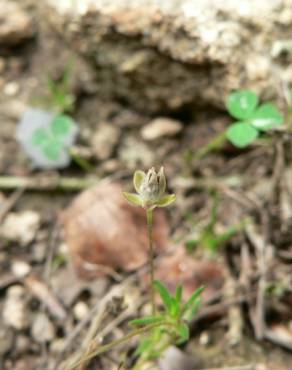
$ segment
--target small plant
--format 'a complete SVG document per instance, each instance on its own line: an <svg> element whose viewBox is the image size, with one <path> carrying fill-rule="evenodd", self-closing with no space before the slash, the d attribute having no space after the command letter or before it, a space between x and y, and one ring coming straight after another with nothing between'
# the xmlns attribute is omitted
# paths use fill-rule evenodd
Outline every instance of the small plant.
<svg viewBox="0 0 292 370"><path fill-rule="evenodd" d="M133 178L134 186L137 192L136 194L124 192L123 195L132 205L143 207L146 211L148 231L149 247L149 255L151 286L151 295L152 315L140 318L130 321L129 325L135 328L132 331L123 337L102 346L96 346L95 342L91 352L71 363L65 365L61 370L72 370L81 364L96 356L106 352L123 343L125 343L136 336L141 336L141 340L135 354L138 358L132 370L140 370L145 364L155 360L163 353L166 348L173 344L181 344L189 339L189 330L188 323L194 316L197 312L200 305L201 299L202 287L197 289L185 303L183 300L183 290L182 286L178 286L174 295L169 292L164 284L158 280L154 280L154 251L152 230L153 220L153 212L156 207L164 207L169 205L175 201L175 194L166 194L166 180L162 166L157 174L153 167L146 174L142 171L136 171ZM163 308L157 312L155 305L155 291L157 291L163 304ZM120 368L125 368L123 363Z"/></svg>
<svg viewBox="0 0 292 370"><path fill-rule="evenodd" d="M74 122L69 116L65 115L57 115L51 122L47 127L40 127L35 129L32 134L31 139L31 145L32 145L40 149L44 157L51 161L55 162L59 161L62 156L68 155L68 144L72 143L71 135L75 135L75 131L76 131Z"/></svg>
<svg viewBox="0 0 292 370"><path fill-rule="evenodd" d="M218 195L216 193L213 195L214 199L213 206L211 212L210 218L206 226L202 228L197 237L186 242L186 248L190 251L194 250L198 246L202 246L204 250L205 250L211 253L211 255L215 255L220 249L225 244L235 235L243 229L250 220L246 218L240 222L229 227L221 233L216 232L215 228L217 221L219 201Z"/></svg>
<svg viewBox="0 0 292 370"><path fill-rule="evenodd" d="M61 113L65 112L69 113L73 111L75 105L76 99L75 95L71 92L70 83L71 76L73 71L74 62L75 61L71 60L66 67L60 79L57 81L50 76L48 77L47 84L50 95L49 98L50 102L50 106L54 107L54 109Z"/></svg>
<svg viewBox="0 0 292 370"><path fill-rule="evenodd" d="M154 168L149 170L147 174L141 171L135 172L133 181L137 194L127 193L123 193L126 199L132 204L137 206L141 206L146 210L148 230L150 267L152 316L144 317L131 321L130 324L141 329L145 329L146 335L135 352L138 358L133 370L139 370L145 362L152 361L158 358L168 346L174 343L183 343L189 339L189 329L187 321L192 319L198 310L202 288L197 289L187 302L183 303L182 297L183 291L182 286L178 286L174 297L170 294L164 284L158 280L154 280L154 255L152 231L153 219L153 210L157 207L164 207L170 205L175 199L175 194L165 194L166 186L166 181L163 168L162 166L157 174ZM163 303L163 310L156 314L155 301L155 290L158 292Z"/></svg>
<svg viewBox="0 0 292 370"><path fill-rule="evenodd" d="M189 328L188 323L196 314L199 308L201 301L200 297L204 287L197 289L189 299L184 304L182 297L183 293L183 289L181 285L176 288L175 296L171 295L163 283L155 280L154 285L159 294L163 304L163 309L156 315L137 319L130 322L130 325L137 327L144 328L149 325L158 324L160 325L151 330L142 340L135 353L139 358L133 369L134 370L139 370L143 363L159 358L166 348L173 344L181 344L185 342L189 339Z"/></svg>
<svg viewBox="0 0 292 370"><path fill-rule="evenodd" d="M283 124L284 120L283 116L273 104L269 103L259 104L259 98L254 92L247 90L242 90L230 94L227 99L226 106L229 113L237 121L230 125L226 131L222 132L211 140L205 145L197 150L195 154L188 152L185 155L185 160L187 165L191 164L193 160L197 161L203 158L212 152L222 150L228 140L235 146L239 148L243 148L247 146L257 139L261 133L264 133L274 129Z"/></svg>
<svg viewBox="0 0 292 370"><path fill-rule="evenodd" d="M164 207L169 205L174 202L175 198L176 198L174 194L165 194L166 186L166 180L163 167L162 166L157 174L154 168L152 168L147 172L147 174L139 170L134 173L133 182L137 194L124 192L123 195L132 205L143 207L146 211L148 231L149 251L151 286L151 293L152 313L155 314L155 302L154 279L154 254L152 230L153 222L153 210L157 207Z"/></svg>
<svg viewBox="0 0 292 370"><path fill-rule="evenodd" d="M247 90L239 91L230 94L227 100L227 109L231 116L237 119L238 121L234 123L227 129L226 136L231 143L237 147L242 148L247 146L253 142L260 134L262 132L266 132L276 128L283 123L284 120L282 115L274 105L270 103L266 103L259 105L259 101L258 97L254 92Z"/></svg>

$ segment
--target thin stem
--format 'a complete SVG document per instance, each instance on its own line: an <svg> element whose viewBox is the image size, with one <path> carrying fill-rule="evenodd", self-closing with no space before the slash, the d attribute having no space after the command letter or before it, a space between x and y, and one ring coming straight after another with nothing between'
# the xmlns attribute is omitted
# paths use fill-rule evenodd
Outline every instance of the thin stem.
<svg viewBox="0 0 292 370"><path fill-rule="evenodd" d="M127 342L134 337L145 333L149 331L162 325L173 325L170 323L165 322L161 322L155 324L144 327L131 332L127 335L122 337L122 338L115 340L96 349L97 350L92 350L92 352L80 360L75 361L75 362L68 365L61 366L58 370L72 370L76 368L78 366L87 361L112 349L117 346Z"/></svg>
<svg viewBox="0 0 292 370"><path fill-rule="evenodd" d="M155 305L155 300L154 279L154 257L153 236L153 210L151 209L147 209L146 214L147 212L147 224L148 232L149 252L149 259L150 271L151 295L152 313L154 316L156 312Z"/></svg>

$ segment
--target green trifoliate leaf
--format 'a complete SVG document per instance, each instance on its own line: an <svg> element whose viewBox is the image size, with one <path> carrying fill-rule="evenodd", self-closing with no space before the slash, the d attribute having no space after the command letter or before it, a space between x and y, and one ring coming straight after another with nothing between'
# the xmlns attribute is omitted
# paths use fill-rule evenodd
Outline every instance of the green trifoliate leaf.
<svg viewBox="0 0 292 370"><path fill-rule="evenodd" d="M245 120L251 117L251 116L258 104L258 96L253 92L248 90L245 90L236 92L230 94L227 100L227 108L230 115L236 118L241 120Z"/></svg>
<svg viewBox="0 0 292 370"><path fill-rule="evenodd" d="M156 205L159 207L165 207L171 204L175 201L176 197L176 195L174 194L169 194L171 195L166 195L161 199L156 202Z"/></svg>
<svg viewBox="0 0 292 370"><path fill-rule="evenodd" d="M51 130L53 135L59 138L62 138L67 136L71 131L74 126L74 122L73 121L69 116L65 115L59 115L55 117L51 124Z"/></svg>
<svg viewBox="0 0 292 370"><path fill-rule="evenodd" d="M253 126L259 130L265 131L277 127L282 124L283 124L284 120L283 116L273 104L264 104L258 108L253 114L250 121L252 125Z"/></svg>
<svg viewBox="0 0 292 370"><path fill-rule="evenodd" d="M234 146L241 148L243 148L247 146L251 143L257 138L259 134L257 130L251 125L247 123L240 122L238 123L233 124L228 128L227 133L227 137Z"/></svg>
<svg viewBox="0 0 292 370"><path fill-rule="evenodd" d="M138 170L134 172L133 182L134 186L137 193L140 193L140 189L142 182L146 175L143 171L139 170Z"/></svg>
<svg viewBox="0 0 292 370"><path fill-rule="evenodd" d="M180 337L179 342L180 343L182 343L188 340L190 336L190 333L188 325L185 323L180 323L177 328L177 331Z"/></svg>
<svg viewBox="0 0 292 370"><path fill-rule="evenodd" d="M142 206L142 201L139 195L137 194L130 193L126 192L123 192L123 195L128 202L133 205L138 206Z"/></svg>
<svg viewBox="0 0 292 370"><path fill-rule="evenodd" d="M148 316L150 317L145 317L137 319L131 320L129 323L129 325L138 326L143 326L158 323L165 321L165 318L162 316Z"/></svg>
<svg viewBox="0 0 292 370"><path fill-rule="evenodd" d="M166 287L163 283L158 280L154 281L154 286L155 288L158 292L163 302L165 307L168 312L171 312L173 304L173 299L171 295L168 291Z"/></svg>

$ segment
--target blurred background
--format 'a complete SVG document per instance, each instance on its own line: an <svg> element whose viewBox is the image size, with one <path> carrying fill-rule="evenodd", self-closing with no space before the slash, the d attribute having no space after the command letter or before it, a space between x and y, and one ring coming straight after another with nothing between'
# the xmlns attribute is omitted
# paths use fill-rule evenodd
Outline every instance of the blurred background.
<svg viewBox="0 0 292 370"><path fill-rule="evenodd" d="M145 215L143 211L127 205L121 195L122 190L133 191L132 177L135 170L164 167L170 192L178 195L175 204L166 210L155 212L156 263L158 276L172 291L179 282L183 284L186 299L200 285L205 285L203 309L193 324L191 340L155 366L162 370L220 369L225 370L291 370L292 330L292 247L291 156L292 0L40 0L0 0L0 354L0 368L9 370L60 369L61 362L88 350L92 340L106 341L123 336L127 331L127 320L150 310L146 301L148 282L146 266L148 253ZM231 117L226 102L231 92L248 89L258 96L260 101L274 103L283 118L283 127L242 149L226 141L225 130L238 119ZM95 359L77 369L131 369L136 341L121 349Z"/></svg>

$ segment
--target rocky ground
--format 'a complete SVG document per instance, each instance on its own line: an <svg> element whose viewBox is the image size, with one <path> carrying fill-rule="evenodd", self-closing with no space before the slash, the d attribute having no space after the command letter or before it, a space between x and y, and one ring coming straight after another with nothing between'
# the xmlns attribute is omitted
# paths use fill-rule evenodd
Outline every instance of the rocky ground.
<svg viewBox="0 0 292 370"><path fill-rule="evenodd" d="M206 286L203 308L192 326L192 339L177 352L174 348L159 365L162 370L183 369L290 370L292 345L291 209L291 133L277 133L268 144L256 144L247 150L239 150L227 145L220 151L196 161L195 153L225 128L231 120L224 110L224 101L231 88L252 87L266 99L276 97L280 107L285 110L287 90L291 78L289 32L292 16L289 0L265 2L259 1L247 7L234 5L234 1L227 1L223 12L215 1L208 7L200 0L195 8L190 1L162 1L157 10L156 2L121 1L117 6L110 1L84 1L81 6L72 6L70 1L0 1L0 44L0 268L0 368L18 370L57 369L62 361L87 352L94 338L105 341L126 335L128 319L150 310L145 302L147 279L144 265L147 259L146 233L143 213L125 205L120 198L121 189L130 189L133 170L165 166L169 189L177 194L177 202L165 213L157 214L157 276L172 288L179 282L184 282L186 294L202 284ZM90 170L82 168L76 163L61 171L36 171L16 141L16 124L28 106L48 106L48 75L58 81L72 59L74 67L70 77L70 90L76 101L72 115L81 128L75 150L90 164ZM219 199L215 230L219 233L249 217L253 217L253 224L243 228L213 256L201 243L190 253L185 249L189 241L196 239L209 221L215 203L214 192ZM86 368L104 370L117 369L122 357L127 356L130 368L136 341L92 361ZM65 181L74 178L73 188ZM90 183L95 187L83 192ZM266 294L261 289L264 282Z"/></svg>

